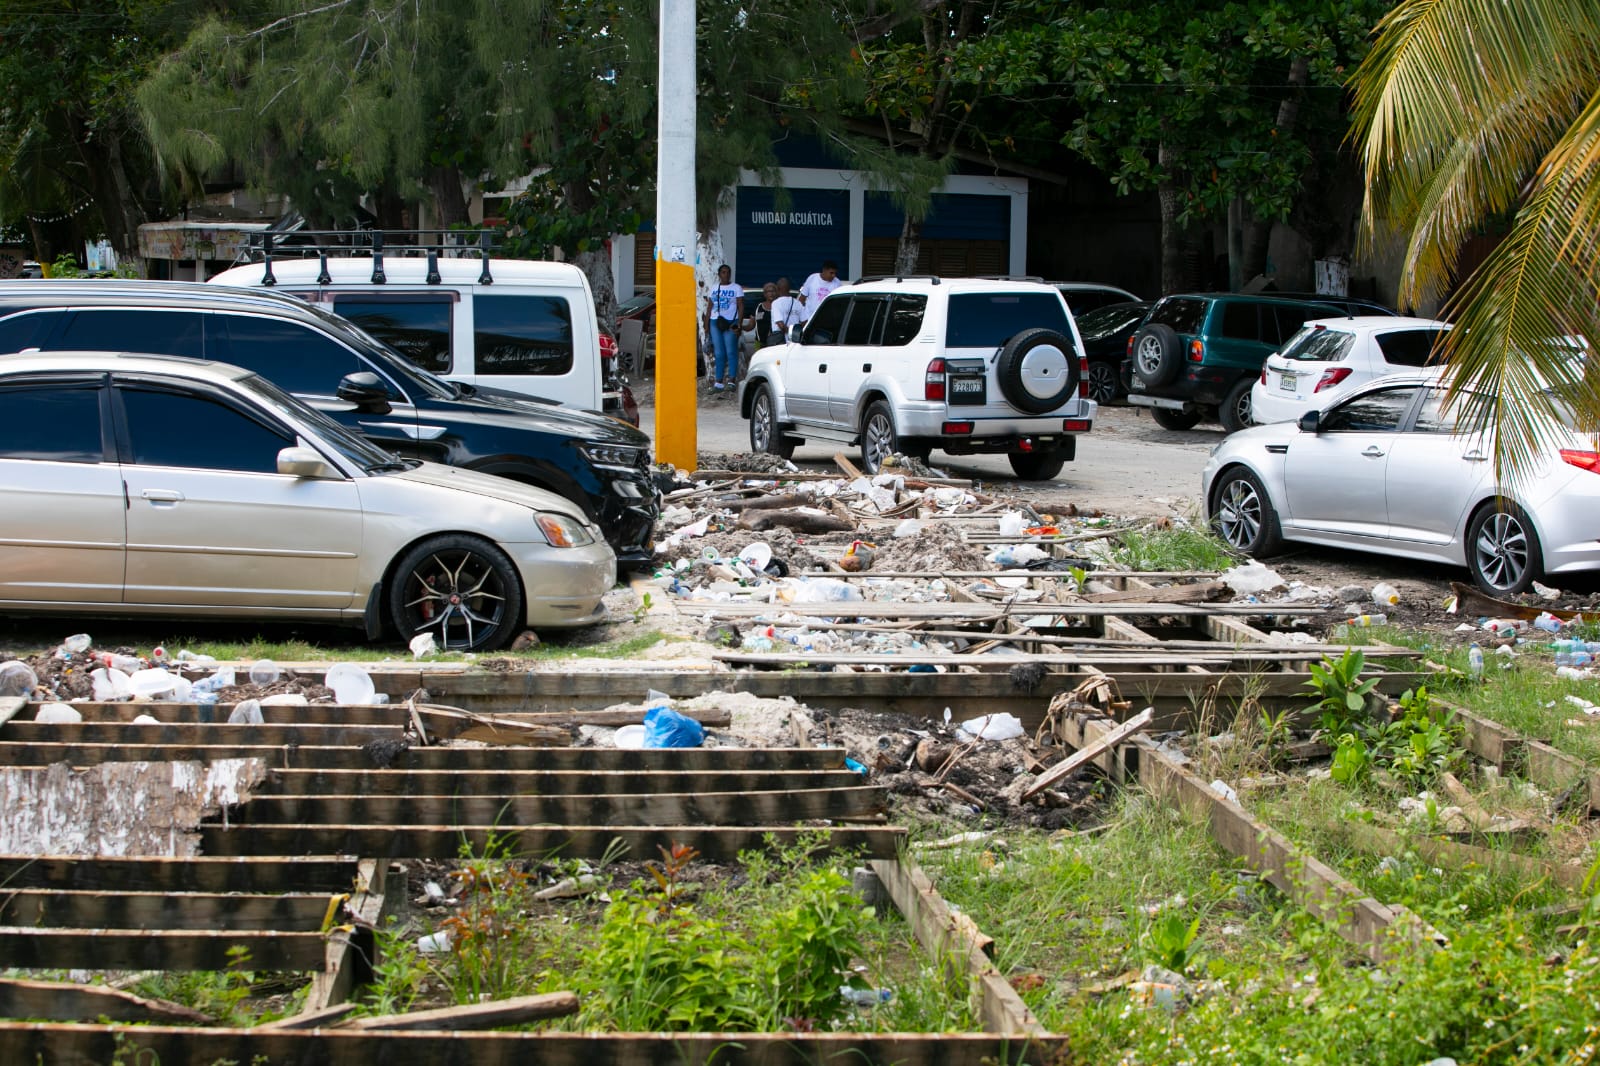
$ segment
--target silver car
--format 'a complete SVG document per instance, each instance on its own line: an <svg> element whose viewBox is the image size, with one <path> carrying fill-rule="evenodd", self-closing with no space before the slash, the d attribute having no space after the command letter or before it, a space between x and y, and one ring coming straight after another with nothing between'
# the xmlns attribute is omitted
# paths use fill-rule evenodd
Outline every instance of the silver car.
<svg viewBox="0 0 1600 1066"><path fill-rule="evenodd" d="M1600 441L1561 427L1528 474L1510 483L1495 480L1492 441L1489 433L1458 431L1453 412L1446 413L1440 368L1381 377L1328 407L1307 412L1298 421L1251 427L1229 436L1213 451L1202 476L1206 516L1230 545L1256 556L1270 555L1288 540L1381 552L1387 555L1465 565L1480 588L1492 594L1518 593L1542 577L1600 567Z"/></svg>
<svg viewBox="0 0 1600 1066"><path fill-rule="evenodd" d="M602 597L615 581L615 555L576 504L549 492L477 472L398 458L351 433L257 375L226 364L174 357L63 352L0 357L0 607L11 611L133 616L298 619L363 626L369 636L433 634L440 648L475 649L500 647L526 628L583 626L603 617Z"/></svg>

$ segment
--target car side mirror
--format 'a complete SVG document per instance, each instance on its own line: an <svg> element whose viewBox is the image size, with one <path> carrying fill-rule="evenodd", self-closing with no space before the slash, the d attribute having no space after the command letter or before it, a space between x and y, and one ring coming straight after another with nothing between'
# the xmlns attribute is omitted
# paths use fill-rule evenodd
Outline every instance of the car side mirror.
<svg viewBox="0 0 1600 1066"><path fill-rule="evenodd" d="M277 470L280 474L299 478L316 479L338 479L341 475L314 449L302 446L283 448L277 455Z"/></svg>
<svg viewBox="0 0 1600 1066"><path fill-rule="evenodd" d="M381 414L387 413L391 410L388 392L378 375L368 370L347 375L340 381L336 395L340 399L353 404L362 409L369 409Z"/></svg>
<svg viewBox="0 0 1600 1066"><path fill-rule="evenodd" d="M789 342L797 344L803 344L803 330L798 327L792 327L786 332L785 337Z"/></svg>
<svg viewBox="0 0 1600 1066"><path fill-rule="evenodd" d="M1299 420L1298 425L1302 431L1316 434L1320 429L1320 410L1311 410L1304 413Z"/></svg>

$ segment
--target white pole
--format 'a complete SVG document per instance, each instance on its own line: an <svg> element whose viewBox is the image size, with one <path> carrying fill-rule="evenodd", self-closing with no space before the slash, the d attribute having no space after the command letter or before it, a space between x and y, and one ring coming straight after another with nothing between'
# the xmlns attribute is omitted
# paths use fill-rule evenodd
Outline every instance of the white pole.
<svg viewBox="0 0 1600 1066"><path fill-rule="evenodd" d="M696 374L699 310L695 279L695 161L696 113L695 0L661 0L658 82L658 158L656 228L657 385L656 443L657 461L693 471L697 457Z"/></svg>

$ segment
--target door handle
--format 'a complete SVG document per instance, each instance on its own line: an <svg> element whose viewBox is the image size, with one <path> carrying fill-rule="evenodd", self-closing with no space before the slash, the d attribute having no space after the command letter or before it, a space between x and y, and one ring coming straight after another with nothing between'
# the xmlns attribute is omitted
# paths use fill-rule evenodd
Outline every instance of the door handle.
<svg viewBox="0 0 1600 1066"><path fill-rule="evenodd" d="M1487 461L1488 456L1478 450L1474 450L1464 454L1462 457L1465 461L1474 462L1478 462Z"/></svg>
<svg viewBox="0 0 1600 1066"><path fill-rule="evenodd" d="M147 489L142 491L141 497L154 503L173 503L185 500L184 494L175 490Z"/></svg>
<svg viewBox="0 0 1600 1066"><path fill-rule="evenodd" d="M823 363L818 366L819 373L825 373L827 370L827 364Z"/></svg>
<svg viewBox="0 0 1600 1066"><path fill-rule="evenodd" d="M863 363L862 369L863 373L870 373L872 369L872 363Z"/></svg>
<svg viewBox="0 0 1600 1066"><path fill-rule="evenodd" d="M1386 453L1375 445L1371 445L1360 454L1366 457L1376 458L1384 456Z"/></svg>

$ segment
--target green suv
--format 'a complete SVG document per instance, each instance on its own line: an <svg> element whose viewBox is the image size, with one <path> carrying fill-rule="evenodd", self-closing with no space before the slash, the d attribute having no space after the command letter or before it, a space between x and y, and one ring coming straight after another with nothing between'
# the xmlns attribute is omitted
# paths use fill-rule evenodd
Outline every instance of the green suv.
<svg viewBox="0 0 1600 1066"><path fill-rule="evenodd" d="M1268 358L1309 319L1340 317L1346 313L1336 296L1328 303L1245 294L1176 294L1160 300L1130 339L1124 372L1129 404L1152 408L1156 421L1166 429L1188 430L1203 419L1217 419L1229 433L1250 425L1251 390Z"/></svg>

